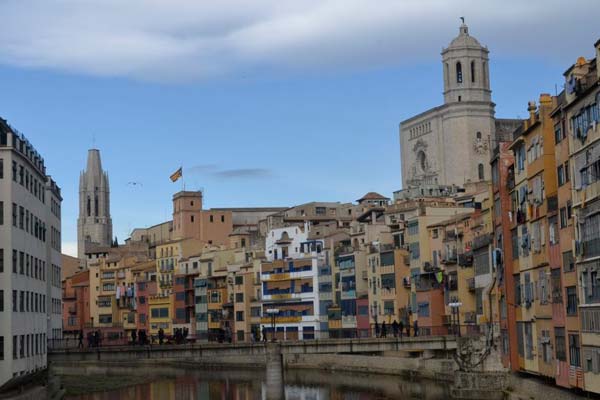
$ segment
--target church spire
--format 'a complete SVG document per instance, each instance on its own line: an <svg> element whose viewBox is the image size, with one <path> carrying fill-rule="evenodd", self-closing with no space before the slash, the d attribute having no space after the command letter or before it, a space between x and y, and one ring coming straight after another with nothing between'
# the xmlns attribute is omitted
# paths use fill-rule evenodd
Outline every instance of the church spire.
<svg viewBox="0 0 600 400"><path fill-rule="evenodd" d="M112 243L112 222L110 214L110 193L108 175L102 168L100 153L99 149L90 149L88 152L86 170L82 171L80 178L79 193L78 243L78 255L81 261L85 262L85 256L86 246L92 244L102 246L110 246Z"/></svg>

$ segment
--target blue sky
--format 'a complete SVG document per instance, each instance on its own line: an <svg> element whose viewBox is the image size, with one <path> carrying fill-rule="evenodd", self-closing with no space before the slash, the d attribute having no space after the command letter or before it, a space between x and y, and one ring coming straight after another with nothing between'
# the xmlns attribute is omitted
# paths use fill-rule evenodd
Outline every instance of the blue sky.
<svg viewBox="0 0 600 400"><path fill-rule="evenodd" d="M74 253L76 234L78 177L94 138L111 181L114 232L122 241L133 227L155 224L170 218L171 196L182 184L169 182L168 175L183 164L186 189L204 189L206 207L257 206L288 206L309 201L353 201L369 190L390 195L401 186L398 131L399 121L442 103L442 73L439 52L458 32L459 18L435 1L382 2L377 11L361 0L306 2L301 9L293 2L258 2L255 8L240 6L234 12L217 6L196 10L196 2L174 1L184 10L174 11L167 2L145 8L140 0L127 7L116 1L58 2L58 11L47 5L52 1L3 2L0 10L11 22L0 29L0 115L25 134L45 158L48 170L63 189L63 244L66 252ZM576 1L580 7L589 6L589 12L573 15L558 1L513 2L512 14L505 11L511 1L490 2L490 10L477 9L467 20L471 34L490 48L492 89L498 117L525 117L528 102L562 84L562 72L580 55L593 57L593 44L600 36L597 22L600 10L592 1ZM456 1L463 10L477 5L477 1ZM534 17L520 15L533 9L544 10ZM111 29L94 23L103 17Z"/></svg>

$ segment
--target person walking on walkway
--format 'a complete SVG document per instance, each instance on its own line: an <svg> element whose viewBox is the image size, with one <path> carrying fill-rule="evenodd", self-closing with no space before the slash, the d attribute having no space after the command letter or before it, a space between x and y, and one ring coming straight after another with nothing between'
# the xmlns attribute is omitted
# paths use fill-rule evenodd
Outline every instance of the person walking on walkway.
<svg viewBox="0 0 600 400"><path fill-rule="evenodd" d="M267 343L267 330L265 326L263 326L262 331L262 338L263 342Z"/></svg>
<svg viewBox="0 0 600 400"><path fill-rule="evenodd" d="M413 325L414 337L419 336L419 329L418 322L415 318Z"/></svg>
<svg viewBox="0 0 600 400"><path fill-rule="evenodd" d="M158 332L159 341L159 345L162 345L164 340L164 331L161 327Z"/></svg>
<svg viewBox="0 0 600 400"><path fill-rule="evenodd" d="M399 333L401 339L403 336L404 324L402 317L398 325Z"/></svg>
<svg viewBox="0 0 600 400"><path fill-rule="evenodd" d="M380 337L380 330L379 325L376 321L375 323L375 338Z"/></svg>
<svg viewBox="0 0 600 400"><path fill-rule="evenodd" d="M135 329L131 332L132 345L135 345L137 341L137 333Z"/></svg>
<svg viewBox="0 0 600 400"><path fill-rule="evenodd" d="M398 337L398 332L399 326L397 321L395 319L392 324L392 328L394 337Z"/></svg>
<svg viewBox="0 0 600 400"><path fill-rule="evenodd" d="M82 329L81 331L80 329L78 336L78 348L82 348L84 347L83 342L83 338L84 338Z"/></svg>
<svg viewBox="0 0 600 400"><path fill-rule="evenodd" d="M381 336L382 338L386 338L387 332L386 324L385 321L382 323L381 330Z"/></svg>

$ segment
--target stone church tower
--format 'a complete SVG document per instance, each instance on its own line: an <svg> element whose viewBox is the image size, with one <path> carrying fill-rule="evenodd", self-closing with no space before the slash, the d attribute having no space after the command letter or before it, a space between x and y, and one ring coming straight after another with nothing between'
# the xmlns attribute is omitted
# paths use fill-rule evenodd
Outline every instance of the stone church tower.
<svg viewBox="0 0 600 400"><path fill-rule="evenodd" d="M490 153L495 133L495 106L491 99L489 68L488 49L470 35L467 25L463 23L459 28L459 33L442 52L442 61L444 89L444 104L407 119L400 124L400 138L403 188L427 185L455 185L463 187L469 184L491 180L489 161Z"/></svg>
<svg viewBox="0 0 600 400"><path fill-rule="evenodd" d="M110 215L110 193L108 175L102 168L99 149L90 149L88 152L87 165L86 170L80 174L79 195L78 241L78 256L81 262L85 265L85 248L91 244L103 246L110 246L112 241L112 221Z"/></svg>

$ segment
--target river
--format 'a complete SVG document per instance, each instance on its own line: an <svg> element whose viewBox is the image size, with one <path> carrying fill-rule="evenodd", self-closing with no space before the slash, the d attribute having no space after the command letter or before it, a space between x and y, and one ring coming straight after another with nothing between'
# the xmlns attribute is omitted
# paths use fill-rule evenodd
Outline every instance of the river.
<svg viewBox="0 0 600 400"><path fill-rule="evenodd" d="M91 369L79 369L61 368L56 372L62 376L69 394L66 400L168 400L190 399L214 400L252 400L267 399L268 390L263 369L249 370L220 370L200 368L194 369L160 365L152 368L147 367L97 366ZM285 372L284 388L279 388L285 400L320 400L335 399L362 400L411 399L440 400L449 398L449 384L439 382L412 380L396 376L386 375L327 372L319 370L289 370Z"/></svg>

